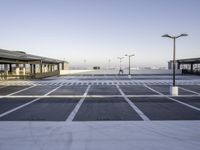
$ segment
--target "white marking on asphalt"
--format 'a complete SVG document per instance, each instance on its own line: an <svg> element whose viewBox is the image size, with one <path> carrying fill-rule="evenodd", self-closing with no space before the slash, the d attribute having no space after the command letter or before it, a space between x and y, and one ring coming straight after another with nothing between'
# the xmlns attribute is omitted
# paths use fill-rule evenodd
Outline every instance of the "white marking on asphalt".
<svg viewBox="0 0 200 150"><path fill-rule="evenodd" d="M179 86L180 89L190 92L195 94L200 95L200 93L187 89L184 88Z"/></svg>
<svg viewBox="0 0 200 150"><path fill-rule="evenodd" d="M41 98L37 98L33 100L24 104L17 107L8 111L4 112L5 113L0 114L0 118L5 116L9 114L22 108L35 102L39 100Z"/></svg>
<svg viewBox="0 0 200 150"><path fill-rule="evenodd" d="M31 101L17 107L5 112L1 114L0 113L0 118L13 112L25 107L39 100L41 97L39 97ZM45 95L45 96L59 88L60 86L52 90L46 94Z"/></svg>
<svg viewBox="0 0 200 150"><path fill-rule="evenodd" d="M62 87L62 85L61 85L57 87L44 95L45 96L46 96L53 92Z"/></svg>
<svg viewBox="0 0 200 150"><path fill-rule="evenodd" d="M39 95L33 95L35 96L31 95L14 95L10 96L0 96L0 98L38 98L36 97L45 98L74 98L72 97L77 98L85 97L83 95L45 95L47 96L41 95L43 96ZM164 97L168 96L166 97L171 97L171 95L126 95L126 97ZM92 97L96 98L95 97L99 98L103 97L101 98L106 97L124 97L121 95L87 95L86 97ZM200 97L200 95L179 95L177 96L172 96L175 97Z"/></svg>
<svg viewBox="0 0 200 150"><path fill-rule="evenodd" d="M167 97L165 96L169 97L173 97L171 96L173 95L125 95L128 97ZM177 95L179 96L172 96L174 97L200 97L200 95Z"/></svg>
<svg viewBox="0 0 200 150"><path fill-rule="evenodd" d="M116 85L117 88L123 97L127 102L136 112L144 121L150 121L150 119L137 107L134 103L129 100L129 99L124 93L118 85Z"/></svg>
<svg viewBox="0 0 200 150"><path fill-rule="evenodd" d="M160 81L150 79L146 78L148 79L143 79L135 81L131 81L132 83L130 84L138 85L145 84L152 85L159 84L157 85L162 85L171 84L171 81L166 80ZM34 81L34 85L59 85L63 83L64 82L66 83L66 81L64 81L57 80L55 81ZM33 82L27 81L11 81L7 82L3 81L5 82L0 82L0 85L33 85ZM176 81L180 84L186 84L190 85L191 84L195 85L199 85L199 80L198 80L194 82L190 81ZM77 80L84 79L82 83L86 80L87 81L87 78L85 77L83 78L73 79L75 78L70 79L71 85L76 84L77 82ZM123 78L126 80L118 80L117 84L123 84L121 85L127 84L130 80ZM107 79L103 80L100 80L101 83L106 82L114 81L119 78L116 78L112 79L112 77L109 77L108 81ZM100 78L102 79L104 78L108 78L107 76L105 77L104 76ZM90 81L87 82L84 83L89 84ZM106 84L108 83L103 83Z"/></svg>
<svg viewBox="0 0 200 150"><path fill-rule="evenodd" d="M21 92L27 90L36 86L37 85L33 85L33 86L28 87L18 91L12 93L7 95L8 96L10 96Z"/></svg>
<svg viewBox="0 0 200 150"><path fill-rule="evenodd" d="M145 84L144 85L145 87L156 93L160 95L165 95L161 93L154 89L150 87Z"/></svg>
<svg viewBox="0 0 200 150"><path fill-rule="evenodd" d="M190 108L194 109L198 111L200 111L200 108L198 108L189 104L185 103L173 98L168 96L169 95L165 95L157 91L158 94L159 93L163 95L167 98L171 100L186 106ZM151 88L149 89L151 89L156 92L156 90L155 90ZM148 86L147 85L147 87L148 87Z"/></svg>
<svg viewBox="0 0 200 150"><path fill-rule="evenodd" d="M198 108L189 104L185 103L173 98L169 97L166 97L169 99L176 102L184 105L191 108L196 110L199 111L200 111L200 108Z"/></svg>
<svg viewBox="0 0 200 150"><path fill-rule="evenodd" d="M7 85L5 86L0 87L0 89L7 87L9 86Z"/></svg>
<svg viewBox="0 0 200 150"><path fill-rule="evenodd" d="M67 122L72 121L80 108L82 104L87 96L88 93L91 86L92 85L88 85L88 86L84 94L83 95L83 96L79 101L75 107L66 120Z"/></svg>

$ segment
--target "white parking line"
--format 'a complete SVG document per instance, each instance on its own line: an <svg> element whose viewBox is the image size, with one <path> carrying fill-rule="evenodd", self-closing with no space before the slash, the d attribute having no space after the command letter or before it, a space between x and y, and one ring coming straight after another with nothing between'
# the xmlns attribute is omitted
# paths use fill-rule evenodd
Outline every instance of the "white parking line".
<svg viewBox="0 0 200 150"><path fill-rule="evenodd" d="M190 92L195 94L200 95L200 93L187 89L184 88L179 86L180 89Z"/></svg>
<svg viewBox="0 0 200 150"><path fill-rule="evenodd" d="M169 99L176 102L191 108L196 110L199 111L200 111L200 108L198 108L189 104L185 103L171 97L166 97Z"/></svg>
<svg viewBox="0 0 200 150"><path fill-rule="evenodd" d="M117 88L123 97L127 102L136 112L144 121L150 121L150 119L137 107L134 103L129 100L129 99L124 93L118 85L116 85Z"/></svg>
<svg viewBox="0 0 200 150"><path fill-rule="evenodd" d="M33 85L33 86L28 87L18 91L12 93L7 95L8 96L10 96L18 93L29 89L35 87L37 85Z"/></svg>
<svg viewBox="0 0 200 150"><path fill-rule="evenodd" d="M41 97L37 98L31 101L21 105L17 107L5 112L1 114L0 113L0 118L9 114L20 109L29 105L39 100ZM47 95L52 92L59 88L58 86L57 88L56 88L52 90L46 94L44 95Z"/></svg>
<svg viewBox="0 0 200 150"><path fill-rule="evenodd" d="M160 93L160 94L165 96L167 98L171 100L186 106L190 108L194 109L198 111L200 111L200 108L193 106L189 104L185 103L173 98L168 96L169 95L165 95L161 93L157 91L157 93ZM152 88L149 87L149 89L152 89L152 91L156 92L156 90ZM148 87L147 85L146 87Z"/></svg>
<svg viewBox="0 0 200 150"><path fill-rule="evenodd" d="M0 96L0 98L38 98L36 97L45 98L77 98L75 97L80 98L85 97L82 95L12 95L10 96ZM126 95L126 97L170 97L173 95ZM94 98L109 97L124 97L121 95L87 95L86 97ZM177 95L179 96L175 96L178 97L200 97L200 95Z"/></svg>
<svg viewBox="0 0 200 150"><path fill-rule="evenodd" d="M39 98L37 97L44 98L74 98L72 97L81 98L85 96L81 95L41 95L43 96L39 95L13 95L9 96L0 96L0 98ZM167 97L165 96L169 97L173 97L170 95L126 95L126 97ZM85 97L96 98L111 97L124 97L121 95L88 95ZM175 97L200 97L200 95L179 95L177 96L172 96Z"/></svg>
<svg viewBox="0 0 200 150"><path fill-rule="evenodd" d="M79 101L75 107L66 120L67 122L72 121L80 108L83 102L87 96L88 93L91 86L92 85L88 85L88 86L83 96Z"/></svg>
<svg viewBox="0 0 200 150"><path fill-rule="evenodd" d="M35 102L39 100L41 98L37 98L33 100L24 104L17 107L8 111L1 114L0 113L0 118L9 114L22 108Z"/></svg>
<svg viewBox="0 0 200 150"><path fill-rule="evenodd" d="M34 85L60 85L68 83L71 85L75 85L79 82L83 84L84 83L88 85L89 84L93 84L95 81L95 83L99 82L99 84L102 84L109 85L108 82L112 82L117 80L117 83L115 84L124 85L133 85L131 84L138 85L144 84L153 85L167 85L171 84L171 81L165 80L160 81L156 80L148 79L134 80L134 78L131 80L125 79L127 80L123 80L116 78L111 78L103 80L105 77L101 77L101 79L96 79L89 81L88 80L85 76L84 78L72 79L66 82L65 80L61 80L43 81L34 81ZM12 81L8 82L1 82L0 85L33 85L33 82L27 81ZM190 81L177 81L178 84L186 84L190 85L191 84L195 85L199 85L199 81L194 81L196 82ZM80 79L84 79L82 80L80 81Z"/></svg>
<svg viewBox="0 0 200 150"><path fill-rule="evenodd" d="M0 87L0 89L7 87L9 87L7 85L5 86Z"/></svg>
<svg viewBox="0 0 200 150"><path fill-rule="evenodd" d="M145 87L156 93L160 95L165 95L161 93L150 87L145 84L144 85Z"/></svg>
<svg viewBox="0 0 200 150"><path fill-rule="evenodd" d="M46 96L53 92L62 87L62 85L61 85L57 87L44 95L45 96Z"/></svg>

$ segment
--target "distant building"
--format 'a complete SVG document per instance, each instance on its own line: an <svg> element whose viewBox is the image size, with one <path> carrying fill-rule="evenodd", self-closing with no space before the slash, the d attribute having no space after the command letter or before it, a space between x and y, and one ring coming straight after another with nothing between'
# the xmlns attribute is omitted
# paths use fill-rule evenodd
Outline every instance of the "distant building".
<svg viewBox="0 0 200 150"><path fill-rule="evenodd" d="M19 51L12 51L8 50L0 49L0 79L4 79L21 78L25 79L26 78L42 78L51 76L58 75L60 74L60 70L64 70L68 69L68 62L66 61L55 59L39 56L34 55L30 54L26 54L25 52Z"/></svg>
<svg viewBox="0 0 200 150"><path fill-rule="evenodd" d="M100 66L95 66L94 65L93 70L100 70Z"/></svg>

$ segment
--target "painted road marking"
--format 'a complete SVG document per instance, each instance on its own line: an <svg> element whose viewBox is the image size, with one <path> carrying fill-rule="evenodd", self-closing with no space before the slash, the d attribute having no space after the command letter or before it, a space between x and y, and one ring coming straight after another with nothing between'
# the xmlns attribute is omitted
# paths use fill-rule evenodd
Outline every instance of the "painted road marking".
<svg viewBox="0 0 200 150"><path fill-rule="evenodd" d="M7 87L7 85L5 86L0 87L0 89Z"/></svg>
<svg viewBox="0 0 200 150"><path fill-rule="evenodd" d="M72 97L77 98L81 98L85 96L81 95L33 95L35 96L29 95L12 95L10 96L0 96L0 98L39 98L37 97L42 98L74 98ZM126 97L167 97L165 96L170 97L200 97L200 95L177 95L179 96L166 95L162 94L164 95L126 95ZM91 97L97 98L106 97L124 97L121 95L87 95L86 97L90 98Z"/></svg>
<svg viewBox="0 0 200 150"><path fill-rule="evenodd" d="M129 100L129 99L124 93L118 85L116 85L117 88L123 97L127 102L136 112L144 121L150 121L150 120L137 106Z"/></svg>
<svg viewBox="0 0 200 150"><path fill-rule="evenodd" d="M171 97L166 97L169 99L181 104L196 110L199 111L200 111L200 108L198 108L189 104L185 103Z"/></svg>
<svg viewBox="0 0 200 150"><path fill-rule="evenodd" d="M29 89L35 87L37 85L33 85L33 86L28 87L18 91L12 93L7 95L8 96L10 96L18 93Z"/></svg>
<svg viewBox="0 0 200 150"><path fill-rule="evenodd" d="M58 89L62 87L62 85L61 85L57 87L44 95L45 96L49 95L50 94Z"/></svg>
<svg viewBox="0 0 200 150"><path fill-rule="evenodd" d="M171 80L167 79L158 80L154 80L149 78L143 79L137 79L137 77L131 79L131 80L124 77L122 78L124 79L118 78L114 78L107 76L108 77L103 76L100 78L92 78L92 80L87 79L87 77L81 78L75 78L67 79L62 77L54 80L48 81L8 81L0 82L0 85L59 85L68 84L72 85L81 84L86 84L86 85L90 84L94 84L94 82L102 85L103 84L109 85L110 83L108 82L112 82L117 80L116 84L123 85L133 85L131 84L138 85L144 84L151 85L169 85L171 84ZM195 81L196 82L192 81L179 80L176 82L180 85L199 85L200 80L199 79Z"/></svg>
<svg viewBox="0 0 200 150"><path fill-rule="evenodd" d="M0 113L0 118L9 114L20 109L25 107L39 100L40 100L41 97L39 97L31 101L17 107L5 112L1 114ZM58 87L54 89L46 94L44 95L47 95L54 91L58 88L60 87Z"/></svg>
<svg viewBox="0 0 200 150"><path fill-rule="evenodd" d="M24 104L10 110L1 114L0 113L0 118L9 114L22 108L35 102L39 100L41 98L37 98L33 100Z"/></svg>
<svg viewBox="0 0 200 150"><path fill-rule="evenodd" d="M161 93L150 87L145 84L144 85L145 87L160 95L165 95Z"/></svg>
<svg viewBox="0 0 200 150"><path fill-rule="evenodd" d="M187 89L186 89L182 87L178 87L181 89L195 94L200 95L200 93Z"/></svg>
<svg viewBox="0 0 200 150"><path fill-rule="evenodd" d="M91 86L92 85L88 85L88 86L84 94L83 95L83 96L79 101L75 107L66 120L67 122L72 121L80 108L82 104L87 96L88 93Z"/></svg>
<svg viewBox="0 0 200 150"><path fill-rule="evenodd" d="M198 111L200 111L200 108L198 108L189 104L182 102L173 98L163 94L159 92L157 90L157 93L160 93L162 95L163 95L169 99L176 102L186 106L190 108L194 109ZM149 89L151 89L156 92L156 90L152 88L149 87ZM146 87L148 87L147 85Z"/></svg>

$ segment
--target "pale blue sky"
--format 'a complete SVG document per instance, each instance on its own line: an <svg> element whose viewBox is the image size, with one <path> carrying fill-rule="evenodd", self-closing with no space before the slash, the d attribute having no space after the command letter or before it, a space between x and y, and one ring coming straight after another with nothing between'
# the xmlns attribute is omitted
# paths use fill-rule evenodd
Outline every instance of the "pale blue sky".
<svg viewBox="0 0 200 150"><path fill-rule="evenodd" d="M66 58L71 64L71 66L76 66L83 63L85 58L88 65L108 65L108 59L111 59L111 65L118 65L117 57L126 54L136 54L132 62L132 66L167 66L167 62L172 56L172 40L160 37L166 33L172 34L189 33L188 37L181 38L177 40L177 58L181 58L200 57L200 0L70 0L0 0L0 48L15 50L23 50L28 53L61 59ZM124 59L124 65L127 65L127 59Z"/></svg>

